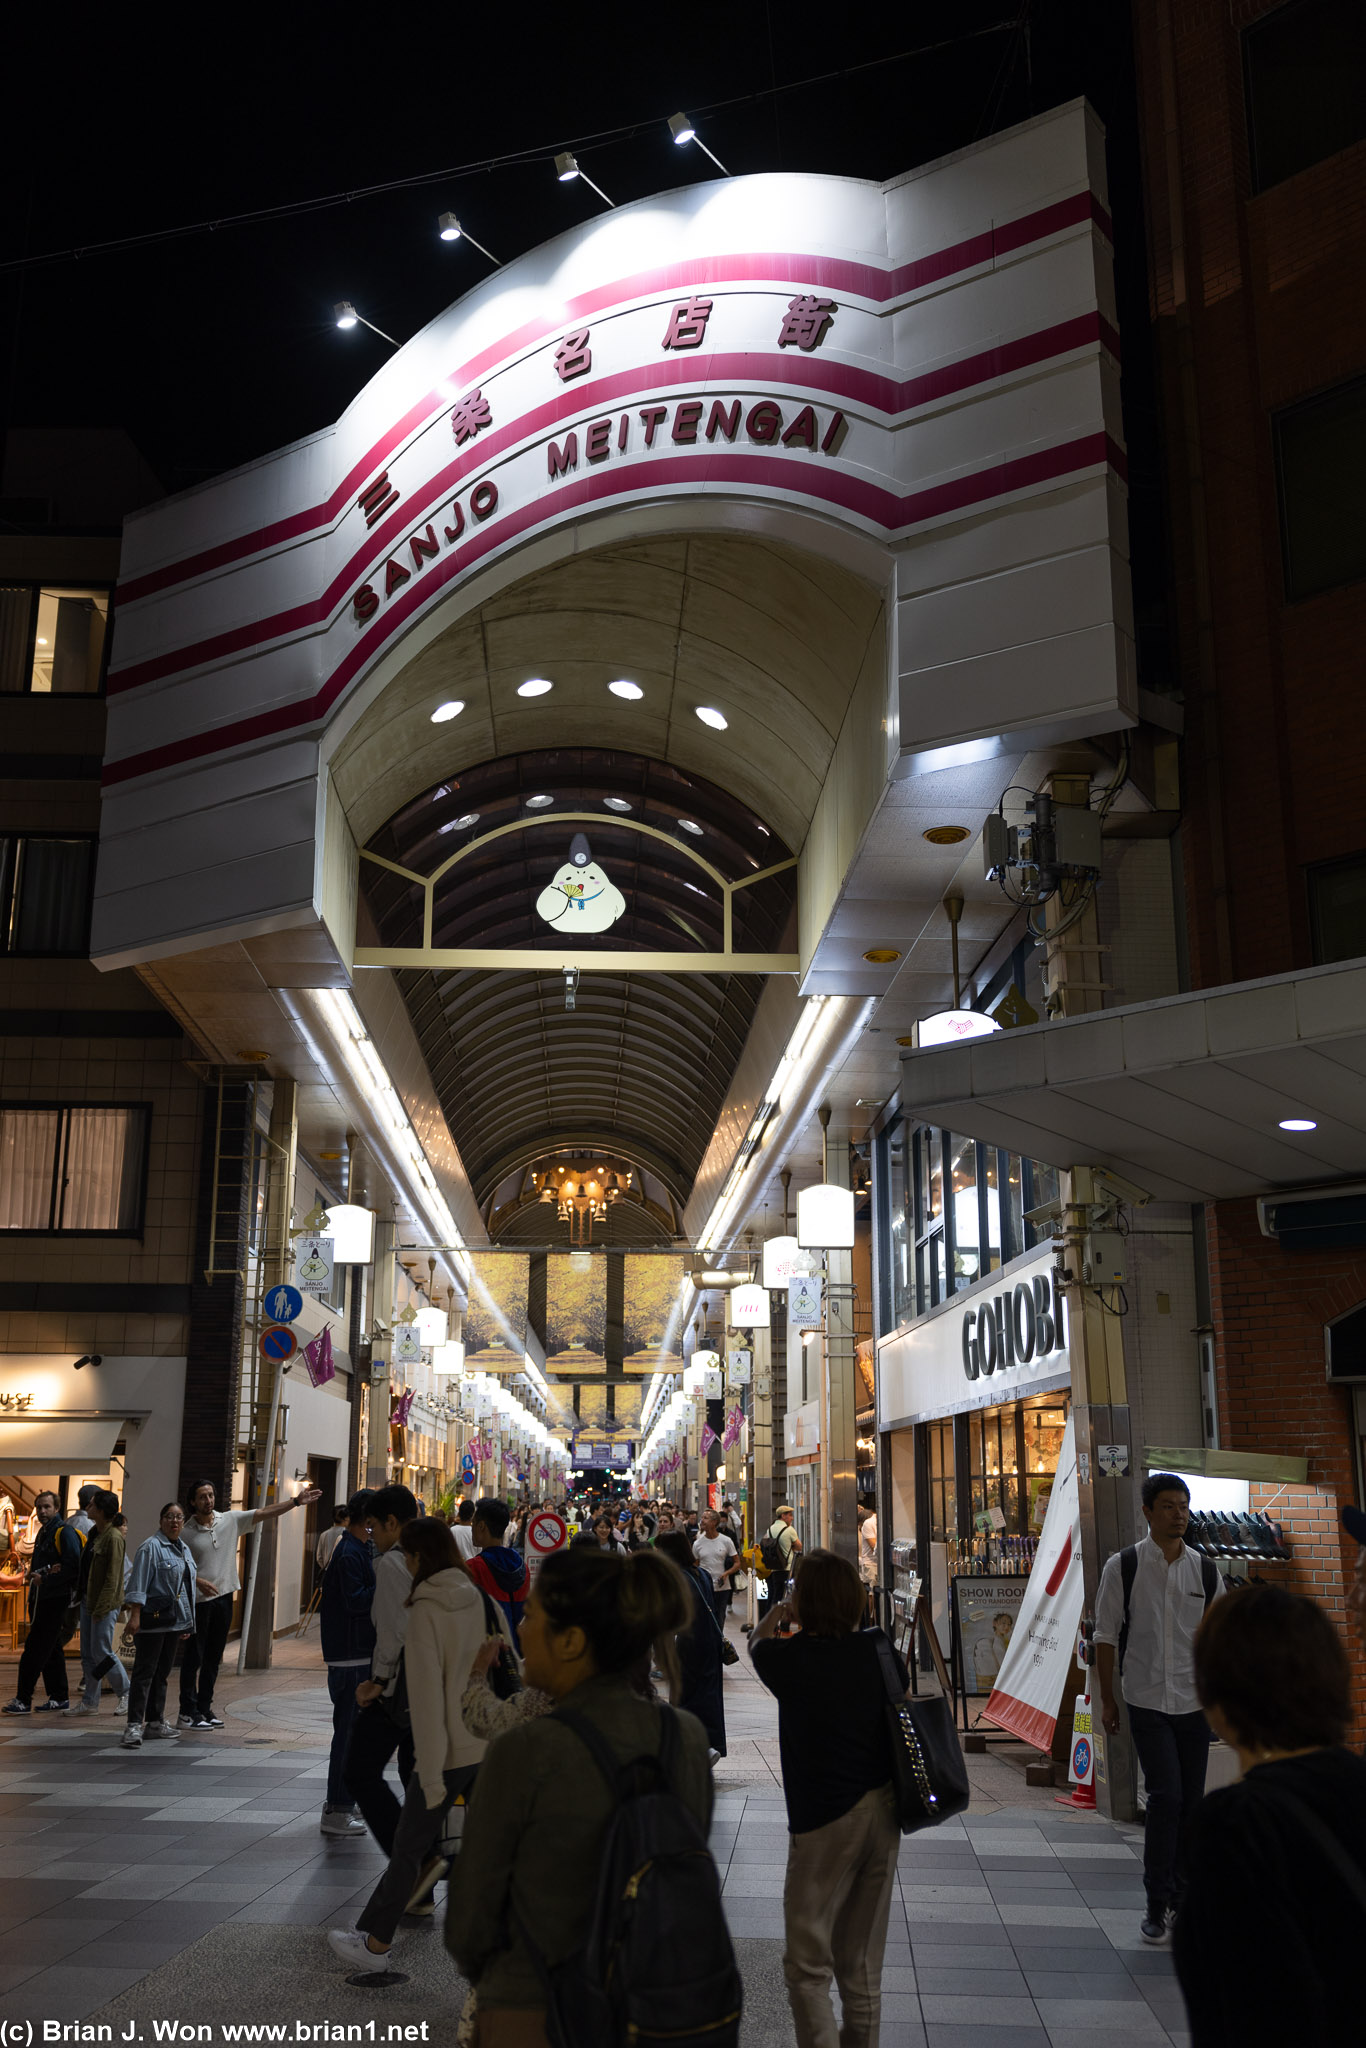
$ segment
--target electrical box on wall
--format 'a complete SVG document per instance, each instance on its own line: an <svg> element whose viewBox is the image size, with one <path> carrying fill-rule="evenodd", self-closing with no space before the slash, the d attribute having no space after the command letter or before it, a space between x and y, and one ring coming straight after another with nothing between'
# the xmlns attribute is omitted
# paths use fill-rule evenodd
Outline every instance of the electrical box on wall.
<svg viewBox="0 0 1366 2048"><path fill-rule="evenodd" d="M1127 1278L1127 1268L1123 1235L1119 1232L1093 1231L1086 1237L1083 1254L1083 1280L1088 1286L1101 1287L1123 1284Z"/></svg>

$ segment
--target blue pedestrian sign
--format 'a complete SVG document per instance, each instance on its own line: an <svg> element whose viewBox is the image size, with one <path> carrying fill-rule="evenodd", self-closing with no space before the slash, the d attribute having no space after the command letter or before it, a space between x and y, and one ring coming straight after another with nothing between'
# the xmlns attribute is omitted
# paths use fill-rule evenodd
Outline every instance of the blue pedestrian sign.
<svg viewBox="0 0 1366 2048"><path fill-rule="evenodd" d="M264 1304L266 1313L272 1321L281 1324L289 1324L296 1320L302 1311L303 1299L301 1292L292 1285L282 1284L270 1289L266 1295Z"/></svg>

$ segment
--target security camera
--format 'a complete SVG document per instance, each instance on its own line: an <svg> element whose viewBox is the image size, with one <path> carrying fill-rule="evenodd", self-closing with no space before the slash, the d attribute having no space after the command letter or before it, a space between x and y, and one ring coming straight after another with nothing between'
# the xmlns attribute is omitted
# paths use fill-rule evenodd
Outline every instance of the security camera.
<svg viewBox="0 0 1366 2048"><path fill-rule="evenodd" d="M76 1360L73 1365L73 1370L80 1370L87 1366L94 1367L100 1367L104 1361L101 1354L87 1354Z"/></svg>
<svg viewBox="0 0 1366 2048"><path fill-rule="evenodd" d="M1106 1190L1135 1207L1146 1206L1152 1198L1151 1194L1127 1179L1112 1168L1104 1166L1093 1166L1092 1172L1097 1182Z"/></svg>

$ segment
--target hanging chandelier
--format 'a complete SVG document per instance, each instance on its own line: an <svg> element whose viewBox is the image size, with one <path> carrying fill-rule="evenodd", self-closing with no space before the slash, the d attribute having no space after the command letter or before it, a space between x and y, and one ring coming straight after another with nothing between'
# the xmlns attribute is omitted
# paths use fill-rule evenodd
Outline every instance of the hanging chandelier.
<svg viewBox="0 0 1366 2048"><path fill-rule="evenodd" d="M539 1203L554 1207L558 1219L567 1225L571 1245L584 1246L591 1244L594 1224L605 1220L611 1207L632 1191L633 1168L622 1161L571 1161L534 1169L531 1183L539 1189Z"/></svg>

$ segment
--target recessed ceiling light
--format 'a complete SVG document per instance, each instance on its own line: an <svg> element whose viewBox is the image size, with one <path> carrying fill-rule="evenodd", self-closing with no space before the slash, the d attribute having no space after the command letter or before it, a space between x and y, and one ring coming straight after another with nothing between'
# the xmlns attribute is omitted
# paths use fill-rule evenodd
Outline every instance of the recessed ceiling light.
<svg viewBox="0 0 1366 2048"><path fill-rule="evenodd" d="M459 829L468 829L478 822L481 814L473 812L460 815L454 822L454 828Z"/></svg>
<svg viewBox="0 0 1366 2048"><path fill-rule="evenodd" d="M900 950L888 948L875 948L864 952L863 958L871 964L890 964L901 958Z"/></svg>
<svg viewBox="0 0 1366 2048"><path fill-rule="evenodd" d="M433 794L432 800L437 801L450 796L452 793L448 785L443 784L437 788Z"/></svg>
<svg viewBox="0 0 1366 2048"><path fill-rule="evenodd" d="M641 699L644 693L640 686L627 679L618 679L610 682L608 686L610 692L623 700L634 701Z"/></svg>
<svg viewBox="0 0 1366 2048"><path fill-rule="evenodd" d="M698 886L690 882L685 882L684 886L693 892L702 895L706 894L705 890Z"/></svg>
<svg viewBox="0 0 1366 2048"><path fill-rule="evenodd" d="M1316 1120L1304 1118L1293 1118L1279 1119L1279 1128L1284 1131L1295 1133L1304 1133L1316 1130L1317 1126Z"/></svg>
<svg viewBox="0 0 1366 2048"><path fill-rule="evenodd" d="M540 793L528 797L525 801L525 807L541 809L551 805L554 800L552 794Z"/></svg>
<svg viewBox="0 0 1366 2048"><path fill-rule="evenodd" d="M620 813L629 812L632 808L631 804L624 798L617 796L610 796L603 799L605 807Z"/></svg>
<svg viewBox="0 0 1366 2048"><path fill-rule="evenodd" d="M771 836L769 829L758 823L757 830L764 836Z"/></svg>
<svg viewBox="0 0 1366 2048"><path fill-rule="evenodd" d="M928 828L921 835L930 844L945 846L958 844L969 838L970 834L967 827L953 825Z"/></svg>
<svg viewBox="0 0 1366 2048"><path fill-rule="evenodd" d="M719 710L713 707L705 706L696 708L696 714L701 721L709 727L715 730L722 731L728 729L728 720Z"/></svg>
<svg viewBox="0 0 1366 2048"><path fill-rule="evenodd" d="M437 706L431 715L431 723L444 723L456 717L462 713L465 707L464 700L449 700Z"/></svg>
<svg viewBox="0 0 1366 2048"><path fill-rule="evenodd" d="M689 819L681 819L679 823L680 829L694 836L703 836L703 828L697 823Z"/></svg>
<svg viewBox="0 0 1366 2048"><path fill-rule="evenodd" d="M526 680L517 688L517 694L524 698L532 698L546 694L552 690L554 686L551 680L537 677Z"/></svg>

